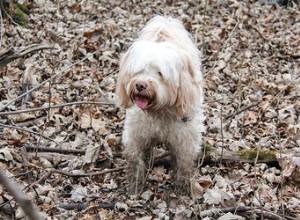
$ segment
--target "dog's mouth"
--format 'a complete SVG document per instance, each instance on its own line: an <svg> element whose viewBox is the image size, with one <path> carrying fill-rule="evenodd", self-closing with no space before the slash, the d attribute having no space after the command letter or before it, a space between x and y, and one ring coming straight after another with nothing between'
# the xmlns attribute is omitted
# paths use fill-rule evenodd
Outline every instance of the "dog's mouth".
<svg viewBox="0 0 300 220"><path fill-rule="evenodd" d="M151 103L151 99L149 97L140 95L137 95L134 97L134 101L137 106L143 110L144 110L148 109Z"/></svg>
<svg viewBox="0 0 300 220"><path fill-rule="evenodd" d="M152 109L155 105L156 101L156 94L153 85L147 82L140 81L136 82L134 81L132 85L131 83L129 95L132 102L133 103L139 108L143 110L148 110Z"/></svg>

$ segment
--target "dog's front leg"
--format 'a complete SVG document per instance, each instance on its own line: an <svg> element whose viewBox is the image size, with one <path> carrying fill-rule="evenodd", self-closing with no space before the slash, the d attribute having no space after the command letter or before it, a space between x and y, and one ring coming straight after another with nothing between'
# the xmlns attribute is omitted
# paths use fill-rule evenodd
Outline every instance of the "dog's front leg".
<svg viewBox="0 0 300 220"><path fill-rule="evenodd" d="M181 134L174 135L170 142L171 148L171 164L173 171L174 181L174 185L176 193L183 195L190 195L190 179L193 174L194 162L197 156L196 146L201 144L201 138L196 135L194 131L189 131L185 132L183 128L180 133Z"/></svg>
<svg viewBox="0 0 300 220"><path fill-rule="evenodd" d="M128 190L130 194L135 194L139 193L140 190L142 190L145 184L147 176L147 172L149 168L149 162L151 154L151 146L146 139L144 139L140 137L136 137L134 138L130 138L123 141L124 145L125 145L124 154L126 160L128 165L127 166L126 174L128 182Z"/></svg>

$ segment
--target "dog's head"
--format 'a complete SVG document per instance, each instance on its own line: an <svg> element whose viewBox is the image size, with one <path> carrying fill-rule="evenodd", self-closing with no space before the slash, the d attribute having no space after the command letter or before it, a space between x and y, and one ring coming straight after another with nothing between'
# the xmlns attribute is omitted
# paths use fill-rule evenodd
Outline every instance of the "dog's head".
<svg viewBox="0 0 300 220"><path fill-rule="evenodd" d="M122 57L120 63L120 70L117 85L117 95L119 99L119 104L121 107L128 108L134 105L145 111L153 112L165 108L173 108L180 117L188 116L193 109L194 105L199 94L198 86L194 76L201 70L195 70L190 60L189 55L182 50L170 43L166 42L136 41Z"/></svg>

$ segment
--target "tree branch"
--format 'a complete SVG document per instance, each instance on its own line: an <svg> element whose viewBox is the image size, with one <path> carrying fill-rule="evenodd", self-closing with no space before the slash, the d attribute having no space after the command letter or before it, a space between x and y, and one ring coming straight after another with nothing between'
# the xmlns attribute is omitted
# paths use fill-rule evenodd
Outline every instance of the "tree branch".
<svg viewBox="0 0 300 220"><path fill-rule="evenodd" d="M231 212L232 213L242 213L253 212L257 214L261 215L268 218L268 219L281 220L288 219L292 219L292 218L285 216L285 218L279 215L268 210L255 208L251 207L238 206L238 207L217 208L214 208L200 212L198 216L201 218L210 217L220 216L221 213L227 213Z"/></svg>
<svg viewBox="0 0 300 220"><path fill-rule="evenodd" d="M226 120L239 114L256 106L260 104L261 101L259 101L257 102L252 104L248 106L246 106L243 108L242 108L239 110L230 114L225 117Z"/></svg>
<svg viewBox="0 0 300 220"><path fill-rule="evenodd" d="M28 109L19 110L6 112L0 112L0 116L9 115L19 114L24 113L32 112L44 110L57 108L61 108L66 106L75 105L81 105L85 104L90 105L115 105L115 103L109 102L99 101L101 102L91 101L78 101L76 102L64 103L56 105L51 105L43 107Z"/></svg>
<svg viewBox="0 0 300 220"><path fill-rule="evenodd" d="M58 148L42 147L26 146L25 145L25 149L28 151L43 152L53 153L68 154L75 154L84 155L86 151L85 150L71 149L62 149Z"/></svg>
<svg viewBox="0 0 300 220"><path fill-rule="evenodd" d="M5 66L9 63L30 53L32 53L38 51L48 49L52 49L50 50L56 49L55 47L47 45L33 44L17 51L15 51L12 47L3 52L0 53L0 68Z"/></svg>
<svg viewBox="0 0 300 220"><path fill-rule="evenodd" d="M42 135L38 133L28 129L23 128L18 126L8 125L0 123L0 126L10 128L19 130L33 134L41 137L45 139L55 143L56 144L57 144L54 140L48 137Z"/></svg>
<svg viewBox="0 0 300 220"><path fill-rule="evenodd" d="M40 213L38 211L36 206L34 205L33 204L19 188L16 184L11 181L4 173L1 169L0 171L0 184L4 186L8 192L12 195L15 200L21 207L24 212L25 215L31 220L42 220L44 219Z"/></svg>
<svg viewBox="0 0 300 220"><path fill-rule="evenodd" d="M106 169L102 171L98 172L88 173L73 173L65 171L55 169L51 169L52 173L56 173L67 176L72 177L88 177L102 175L108 173L117 172L121 171L125 169L125 167L118 167L116 168L110 169Z"/></svg>

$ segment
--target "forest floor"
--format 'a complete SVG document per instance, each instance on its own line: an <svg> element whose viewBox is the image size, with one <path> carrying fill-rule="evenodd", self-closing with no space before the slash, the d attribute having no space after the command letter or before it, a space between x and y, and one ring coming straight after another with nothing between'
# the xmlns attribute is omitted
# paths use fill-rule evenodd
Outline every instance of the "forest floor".
<svg viewBox="0 0 300 220"><path fill-rule="evenodd" d="M0 54L11 47L15 52L34 44L48 45L50 48L29 53L0 68L0 167L10 179L20 187L43 214L56 219L249 219L300 219L300 161L299 156L300 146L300 12L296 4L285 7L253 1L219 0L195 1L142 1L42 0L26 1L27 8L23 28L8 11L4 17L1 32ZM205 105L207 130L203 145L217 154L220 150L235 153L254 151L254 157L237 157L220 160L213 156L208 162L200 157L193 181L192 197L166 193L173 182L167 159L156 163L149 176L144 189L137 197L127 195L123 169L126 163L121 153L122 147L120 142L125 112L114 105L116 80L120 55L128 48L146 22L156 14L169 15L181 19L202 52L202 68L205 80ZM22 219L24 215L20 207L4 187L0 187L0 219Z"/></svg>

